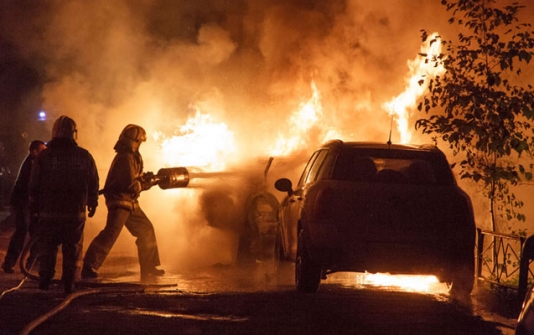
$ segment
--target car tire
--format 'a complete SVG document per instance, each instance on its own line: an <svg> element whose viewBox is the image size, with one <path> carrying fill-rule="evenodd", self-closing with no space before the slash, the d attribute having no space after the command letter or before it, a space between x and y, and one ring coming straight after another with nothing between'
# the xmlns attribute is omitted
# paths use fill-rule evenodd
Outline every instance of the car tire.
<svg viewBox="0 0 534 335"><path fill-rule="evenodd" d="M314 293L318 291L321 279L321 272L322 270L320 265L310 259L303 234L303 230L300 230L298 237L297 252L295 266L295 282L297 291L305 293Z"/></svg>
<svg viewBox="0 0 534 335"><path fill-rule="evenodd" d="M454 298L467 298L471 293L473 289L474 283L474 259L470 259L469 261L466 261L456 267L455 272L451 276L452 280L447 283L449 287L449 295Z"/></svg>

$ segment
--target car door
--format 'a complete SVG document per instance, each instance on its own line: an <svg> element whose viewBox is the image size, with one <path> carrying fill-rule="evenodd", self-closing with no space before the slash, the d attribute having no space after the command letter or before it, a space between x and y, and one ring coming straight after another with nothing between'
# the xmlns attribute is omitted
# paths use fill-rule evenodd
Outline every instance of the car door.
<svg viewBox="0 0 534 335"><path fill-rule="evenodd" d="M294 189L291 195L288 196L284 206L286 206L283 214L282 227L284 244L287 255L290 259L295 259L297 247L298 230L298 223L300 219L305 197L306 188L310 181L315 179L324 159L328 152L326 149L322 149L315 152L311 157L303 171L299 182Z"/></svg>

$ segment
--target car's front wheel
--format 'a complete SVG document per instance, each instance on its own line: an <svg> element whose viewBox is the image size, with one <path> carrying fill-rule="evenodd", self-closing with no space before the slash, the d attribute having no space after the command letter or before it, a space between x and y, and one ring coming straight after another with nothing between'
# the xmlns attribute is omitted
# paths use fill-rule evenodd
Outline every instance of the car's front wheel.
<svg viewBox="0 0 534 335"><path fill-rule="evenodd" d="M321 265L310 259L303 234L303 230L299 230L296 259L295 268L295 282L297 291L307 293L316 293L319 288L321 277Z"/></svg>

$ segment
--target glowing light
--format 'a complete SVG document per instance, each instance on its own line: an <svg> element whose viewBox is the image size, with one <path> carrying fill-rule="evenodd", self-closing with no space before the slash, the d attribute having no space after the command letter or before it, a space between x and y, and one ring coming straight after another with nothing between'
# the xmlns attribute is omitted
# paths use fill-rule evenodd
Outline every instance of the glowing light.
<svg viewBox="0 0 534 335"><path fill-rule="evenodd" d="M390 101L383 104L383 107L396 122L397 128L400 134L400 143L411 143L412 135L409 125L409 120L411 113L416 107L418 98L424 93L428 86L428 78L431 78L444 72L444 68L440 66L436 66L432 61L432 57L441 53L441 41L438 34L434 32L421 47L421 53L414 59L408 61L409 73L405 90Z"/></svg>
<svg viewBox="0 0 534 335"><path fill-rule="evenodd" d="M236 149L233 134L224 123L215 123L210 115L201 113L202 112L193 106L195 115L187 120L186 124L180 127L178 132L175 136L167 137L160 132L154 134L155 139L161 142L161 149L165 162L165 166L193 166L201 168L206 171L220 171L224 169L227 162Z"/></svg>
<svg viewBox="0 0 534 335"><path fill-rule="evenodd" d="M435 276L419 275L393 275L386 273L379 273L373 274L365 272L367 273L359 274L356 277L356 283L360 285L367 285L383 287L389 287L396 288L412 292L435 292L443 289L445 284L441 284Z"/></svg>
<svg viewBox="0 0 534 335"><path fill-rule="evenodd" d="M288 120L291 136L286 136L279 134L274 148L272 151L272 155L277 156L287 155L299 149L304 147L308 144L306 140L307 136L306 135L309 131L317 122L322 114L322 107L320 99L320 94L316 86L315 82L312 81L311 86L313 92L311 98L306 102L301 103L298 110Z"/></svg>
<svg viewBox="0 0 534 335"><path fill-rule="evenodd" d="M38 120L41 121L45 121L47 118L46 112L44 110L40 110L42 111L39 111L38 116Z"/></svg>

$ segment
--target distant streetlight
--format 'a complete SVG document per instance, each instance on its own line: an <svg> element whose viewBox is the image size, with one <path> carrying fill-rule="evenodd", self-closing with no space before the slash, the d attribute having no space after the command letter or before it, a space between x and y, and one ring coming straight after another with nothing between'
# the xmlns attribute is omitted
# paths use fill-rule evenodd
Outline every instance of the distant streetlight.
<svg viewBox="0 0 534 335"><path fill-rule="evenodd" d="M47 117L46 112L43 110L41 110L38 114L38 120L41 121L46 121Z"/></svg>

